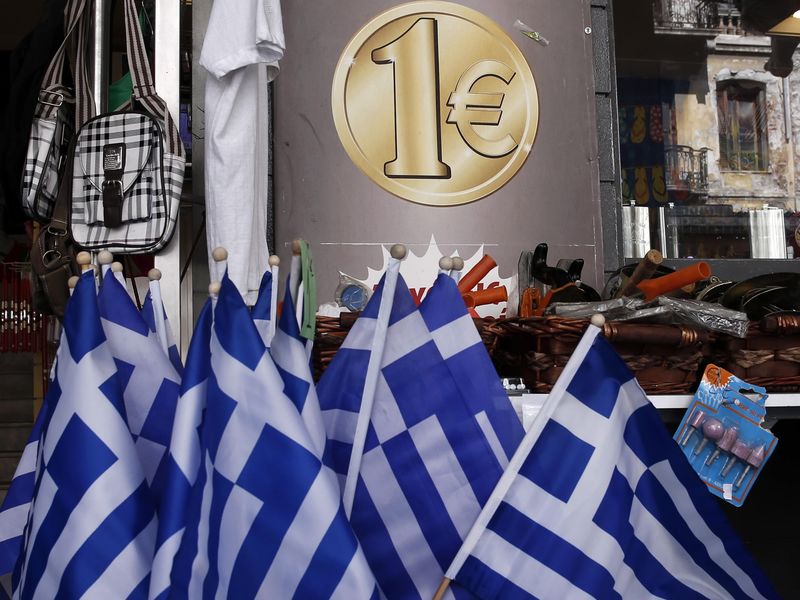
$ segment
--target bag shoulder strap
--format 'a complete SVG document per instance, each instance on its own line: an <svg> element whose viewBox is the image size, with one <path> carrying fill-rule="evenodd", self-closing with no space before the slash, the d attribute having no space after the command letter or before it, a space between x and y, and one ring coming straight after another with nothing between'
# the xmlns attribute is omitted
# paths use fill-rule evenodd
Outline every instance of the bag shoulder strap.
<svg viewBox="0 0 800 600"><path fill-rule="evenodd" d="M128 60L131 71L134 99L149 113L163 121L167 144L167 149L169 153L185 157L185 150L181 142L177 128L164 100L157 95L152 74L145 47L137 13L135 0L124 0L126 41Z"/></svg>

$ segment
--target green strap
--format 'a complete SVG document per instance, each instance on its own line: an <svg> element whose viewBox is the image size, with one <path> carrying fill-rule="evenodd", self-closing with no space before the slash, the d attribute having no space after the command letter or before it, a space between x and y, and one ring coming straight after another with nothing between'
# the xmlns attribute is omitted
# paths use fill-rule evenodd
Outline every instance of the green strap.
<svg viewBox="0 0 800 600"><path fill-rule="evenodd" d="M303 321L300 329L300 333L305 339L313 340L315 336L316 316L317 305L316 284L310 247L306 241L300 239L301 275L304 289L303 298Z"/></svg>

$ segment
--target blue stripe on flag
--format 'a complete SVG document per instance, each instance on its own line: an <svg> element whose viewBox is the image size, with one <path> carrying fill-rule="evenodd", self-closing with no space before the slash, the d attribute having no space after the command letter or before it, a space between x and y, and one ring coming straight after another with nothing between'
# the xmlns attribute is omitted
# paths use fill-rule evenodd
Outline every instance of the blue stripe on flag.
<svg viewBox="0 0 800 600"><path fill-rule="evenodd" d="M145 337L149 334L149 329L141 314L132 303L127 292L111 271L107 271L98 295L98 304L101 317L113 322Z"/></svg>
<svg viewBox="0 0 800 600"><path fill-rule="evenodd" d="M135 370L135 366L127 362L117 358L113 358L117 371L117 381L120 387L120 390L124 392L128 385Z"/></svg>
<svg viewBox="0 0 800 600"><path fill-rule="evenodd" d="M157 332L155 318L155 314L152 302L152 295L149 289L142 304L141 315L151 332L155 333Z"/></svg>
<svg viewBox="0 0 800 600"><path fill-rule="evenodd" d="M440 517L448 514L447 508L426 468L425 462L420 457L413 439L407 430L383 444L383 450L392 472L404 494L406 499L414 514L426 540L443 571L448 567L452 558L461 546L462 539L452 522Z"/></svg>
<svg viewBox="0 0 800 600"><path fill-rule="evenodd" d="M226 273L221 282L221 288L214 313L215 319L215 330L220 344L227 353L252 370L256 368L262 357L265 349L251 316L238 291Z"/></svg>
<svg viewBox="0 0 800 600"><path fill-rule="evenodd" d="M221 524L224 510L234 486L230 481L215 470L211 474L212 483L211 500L208 522L208 538L207 543L208 571L203 584L203 598L215 598L220 583L219 562L219 551L221 547L221 541L222 533Z"/></svg>
<svg viewBox="0 0 800 600"><path fill-rule="evenodd" d="M528 479L555 497L567 503L581 478L594 451L593 447L573 434L558 422L549 420L545 425L536 443L519 471L519 475Z"/></svg>
<svg viewBox="0 0 800 600"><path fill-rule="evenodd" d="M398 276L389 323L390 326L414 312L417 308L405 283L402 276ZM360 318L366 318L377 319L385 277L385 273L381 278L379 284L361 314Z"/></svg>
<svg viewBox="0 0 800 600"><path fill-rule="evenodd" d="M317 393L319 398L336 396L335 405L337 409L353 412L359 412L365 381L364 375L366 371L370 355L370 350L356 350L342 347L337 353L317 385Z"/></svg>
<svg viewBox="0 0 800 600"><path fill-rule="evenodd" d="M703 544L693 533L689 525L681 515L670 495L650 471L646 471L640 479L635 491L636 496L647 510L652 514L689 554L697 565L705 571L720 585L735 597L746 598L748 597L735 580L710 557L707 550Z"/></svg>
<svg viewBox="0 0 800 600"><path fill-rule="evenodd" d="M108 447L77 415L72 415L52 453L52 457L46 468L58 488L49 511L42 522L32 547L26 573L26 585L22 595L23 600L32 596L35 588L43 574L53 547L70 516L84 494L97 478L110 468L118 459Z"/></svg>
<svg viewBox="0 0 800 600"><path fill-rule="evenodd" d="M648 468L662 461L668 461L672 472L688 492L704 521L724 546L726 552L750 577L758 590L767 597L774 595L773 587L746 549L718 506L715 498L709 494L705 486L687 461L685 456L663 426L656 409L648 404L636 410L628 420L624 434L624 441L633 452Z"/></svg>
<svg viewBox="0 0 800 600"><path fill-rule="evenodd" d="M212 370L208 376L207 391L208 400L204 418L204 422L211 425L202 427L203 443L213 463L216 459L216 455L227 423L236 409L237 402L222 391Z"/></svg>
<svg viewBox="0 0 800 600"><path fill-rule="evenodd" d="M494 571L490 567L474 557L469 555L458 575L460 582L468 586L480 600L536 600L528 592L517 586L510 580Z"/></svg>
<svg viewBox="0 0 800 600"><path fill-rule="evenodd" d="M264 502L237 555L230 583L229 596L233 598L253 598L277 553L286 533L290 529L295 516L321 469L319 459L286 435L265 423L263 429L236 484Z"/></svg>
<svg viewBox="0 0 800 600"><path fill-rule="evenodd" d="M382 574L380 582L384 590L391 590L393 597L408 599L419 598L415 585L404 565L384 524L382 518L364 484L363 480L360 476L356 489L354 505L358 507L351 515L351 523L358 538L373 572Z"/></svg>
<svg viewBox="0 0 800 600"><path fill-rule="evenodd" d="M462 296L453 280L445 274L439 274L434 284L429 290L424 301L420 306L420 311L428 327L432 331L468 314Z"/></svg>
<svg viewBox="0 0 800 600"><path fill-rule="evenodd" d="M170 579L172 585L171 589L172 593L171 598L188 598L188 590L192 575L192 566L199 550L198 527L189 526L185 528L179 548L174 558ZM185 515L175 513L174 517L179 518L181 527L186 523L199 523L202 509L202 492L206 486L207 476L205 464L201 464L196 481L192 487L188 502L185 508ZM180 510L183 506L174 508ZM177 519L172 520L177 524ZM179 530L175 526L174 531Z"/></svg>
<svg viewBox="0 0 800 600"><path fill-rule="evenodd" d="M283 306L287 308L281 311L278 324L281 330L291 337L305 342L306 340L301 336L296 314L291 308L293 305L293 299L291 293L291 286L290 277L288 277L284 297Z"/></svg>
<svg viewBox="0 0 800 600"><path fill-rule="evenodd" d="M118 506L113 511L92 533L73 556L65 569L61 579L57 598L78 598L91 586L135 536L148 526L154 518L148 485L143 482L129 497ZM134 537L126 538L114 534L121 530L132 533ZM149 576L144 578L149 581Z"/></svg>
<svg viewBox="0 0 800 600"><path fill-rule="evenodd" d="M622 598L614 589L614 580L611 574L601 565L595 562L579 549L528 517L509 504L502 502L496 513L489 522L488 528L513 545L567 579L575 586L583 590L595 598Z"/></svg>
<svg viewBox="0 0 800 600"><path fill-rule="evenodd" d="M654 595L665 598L677 598L689 600L702 600L704 597L675 578L652 554L644 543L637 538L630 522L630 517L634 494L627 480L618 470L614 469L608 488L592 521L612 536L619 545L624 555L624 563L628 565L645 588Z"/></svg>
<svg viewBox="0 0 800 600"><path fill-rule="evenodd" d="M140 583L132 592L127 598L126 600L146 600L148 596L150 577L148 576L143 579Z"/></svg>
<svg viewBox="0 0 800 600"><path fill-rule="evenodd" d="M196 343L198 348L205 348L206 352L196 352L195 360L191 361L187 361L182 379L182 388L186 390L190 389L206 380L210 371L210 353L206 350L210 347L211 335L211 326L213 319L213 310L211 302L209 298L204 305L197 320L190 344L190 352Z"/></svg>
<svg viewBox="0 0 800 600"><path fill-rule="evenodd" d="M63 322L67 341L73 360L77 363L89 352L104 342L106 338L100 324L98 309L95 295L96 293L94 272L90 270L84 273L79 280L67 305Z"/></svg>
<svg viewBox="0 0 800 600"><path fill-rule="evenodd" d="M179 395L179 384L168 379L164 379L154 399L146 419L139 434L140 436L166 447L170 441Z"/></svg>
<svg viewBox="0 0 800 600"><path fill-rule="evenodd" d="M267 269L262 277L259 288L256 302L252 309L251 314L253 319L266 320L271 320L271 292L273 283L271 270ZM288 304L284 303L284 306L292 306L291 300Z"/></svg>
<svg viewBox="0 0 800 600"><path fill-rule="evenodd" d="M303 410L310 386L308 382L296 376L282 368L276 363L276 367L284 383L283 392L293 403L296 407L299 413Z"/></svg>
<svg viewBox="0 0 800 600"><path fill-rule="evenodd" d="M357 542L342 507L340 507L338 517L334 519L311 560L294 594L294 598L328 598L332 596L344 573L341 565L348 565L358 546Z"/></svg>
<svg viewBox="0 0 800 600"><path fill-rule="evenodd" d="M632 373L619 356L602 335L598 335L592 345L567 388L567 392L589 407L603 416L609 417L616 403L620 387L633 378Z"/></svg>

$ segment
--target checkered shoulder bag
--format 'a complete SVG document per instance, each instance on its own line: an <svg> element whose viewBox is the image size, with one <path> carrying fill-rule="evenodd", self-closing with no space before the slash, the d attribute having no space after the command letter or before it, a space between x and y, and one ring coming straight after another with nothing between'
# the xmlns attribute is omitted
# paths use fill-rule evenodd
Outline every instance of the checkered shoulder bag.
<svg viewBox="0 0 800 600"><path fill-rule="evenodd" d="M185 163L185 152L177 129L165 103L156 93L137 17L135 0L125 0L126 45L133 84L133 110L100 115L88 120L78 132L75 140L70 221L71 236L78 245L88 250L109 250L116 253L151 253L162 249L170 240L175 228L181 193Z"/></svg>
<svg viewBox="0 0 800 600"><path fill-rule="evenodd" d="M21 195L23 208L30 218L46 222L51 219L63 173L69 145L72 141L75 128L92 116L94 107L88 82L85 55L85 51L89 27L88 22L86 0L69 0L65 7L65 38L50 63L43 79L35 109L21 181ZM68 40L77 35L74 79L76 87L70 88L61 83L65 66Z"/></svg>

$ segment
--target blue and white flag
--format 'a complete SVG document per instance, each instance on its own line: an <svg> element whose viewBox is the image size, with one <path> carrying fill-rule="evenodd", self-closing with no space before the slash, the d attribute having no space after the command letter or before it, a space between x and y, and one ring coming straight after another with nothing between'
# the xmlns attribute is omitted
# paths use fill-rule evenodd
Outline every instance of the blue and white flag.
<svg viewBox="0 0 800 600"><path fill-rule="evenodd" d="M93 271L82 276L67 307L64 319L64 333L55 376L50 388L35 477L35 492L25 532L22 554L14 575L14 598L146 598L157 526L154 502L142 469L127 420L118 371L101 325Z"/></svg>
<svg viewBox="0 0 800 600"><path fill-rule="evenodd" d="M189 496L185 528L171 573L171 597L182 598L335 598L359 600L379 597L377 587L343 511L335 478L331 471L322 467L316 448L294 403L282 393L284 384L255 328L249 312L232 282L225 276L214 311L205 413L200 429L199 468Z"/></svg>
<svg viewBox="0 0 800 600"><path fill-rule="evenodd" d="M274 331L271 329L272 313L272 301L273 277L271 271L267 270L263 275L260 285L256 302L252 309L251 314L259 334L265 346L269 348L271 344L271 339ZM291 303L283 305L287 307L291 306Z"/></svg>
<svg viewBox="0 0 800 600"><path fill-rule="evenodd" d="M270 353L284 383L283 392L295 405L300 413L307 430L316 449L318 458L322 459L326 443L326 435L316 390L307 353L307 340L301 334L295 311L291 310L292 302L291 285L287 283L284 300L285 309L281 313L273 339Z"/></svg>
<svg viewBox="0 0 800 600"><path fill-rule="evenodd" d="M12 574L22 548L24 532L33 498L35 486L35 473L42 427L47 414L47 398L38 414L0 510L0 599L11 598L11 584Z"/></svg>
<svg viewBox="0 0 800 600"><path fill-rule="evenodd" d="M378 582L387 598L432 598L445 573L523 436L522 428L452 280L441 274L424 305L418 310L401 276L397 280L385 340L374 340L385 280L380 285L318 384L318 393L329 440L325 460L342 476L347 473L372 348L383 347L375 395L350 519Z"/></svg>
<svg viewBox="0 0 800 600"><path fill-rule="evenodd" d="M447 574L482 600L517 598L561 599L566 598L764 599L778 597L728 524L716 503L667 432L654 408L625 364L593 325L582 339Z"/></svg>
<svg viewBox="0 0 800 600"><path fill-rule="evenodd" d="M157 334L150 329L128 294L112 272L108 272L104 277L97 301L101 317L101 321L111 354L117 366L120 384L122 388L128 423L149 485L157 500L161 498L163 490L167 455L180 389L180 376L162 350Z"/></svg>
<svg viewBox="0 0 800 600"><path fill-rule="evenodd" d="M147 324L149 329L157 335L161 346L178 374L182 375L184 369L179 350L166 314L160 294L160 283L156 280L150 282L150 287L142 305L141 314Z"/></svg>
<svg viewBox="0 0 800 600"><path fill-rule="evenodd" d="M212 301L208 298L197 320L187 356L186 366L181 383L180 399L177 408L165 471L164 494L159 510L159 523L155 557L153 563L150 587L150 598L161 600L170 596L170 577L175 556L181 544L190 510L191 492L200 472L202 452L201 447L200 428L206 406L207 383L210 372L210 347L213 316Z"/></svg>

